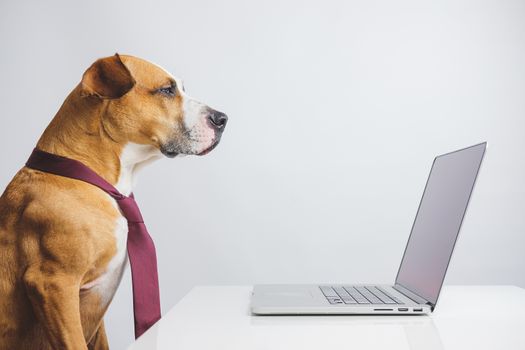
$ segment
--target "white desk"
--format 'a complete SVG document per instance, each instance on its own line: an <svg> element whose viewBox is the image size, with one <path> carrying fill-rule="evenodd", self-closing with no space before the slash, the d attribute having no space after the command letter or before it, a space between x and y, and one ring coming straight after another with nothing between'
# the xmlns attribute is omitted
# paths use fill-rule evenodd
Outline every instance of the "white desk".
<svg viewBox="0 0 525 350"><path fill-rule="evenodd" d="M152 350L156 349L185 350L193 349L206 350L218 349L231 350L270 350L381 349L395 350L400 349L450 350L485 349L525 349L525 289L511 286L494 286L466 287L454 286L444 287L435 312L430 316L253 316L248 312L252 287L231 286L223 287L206 287L195 288L161 319L156 325L130 346L129 350Z"/></svg>

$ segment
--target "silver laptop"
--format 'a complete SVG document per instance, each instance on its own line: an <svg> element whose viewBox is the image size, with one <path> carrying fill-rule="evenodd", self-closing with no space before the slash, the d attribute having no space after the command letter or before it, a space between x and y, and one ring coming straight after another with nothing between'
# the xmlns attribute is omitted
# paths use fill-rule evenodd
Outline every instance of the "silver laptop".
<svg viewBox="0 0 525 350"><path fill-rule="evenodd" d="M300 285L255 285L253 292L251 306L252 313L262 315L293 314L427 314L434 310L477 176L486 148L486 142L436 157L432 166L395 281L394 285L344 284Z"/></svg>

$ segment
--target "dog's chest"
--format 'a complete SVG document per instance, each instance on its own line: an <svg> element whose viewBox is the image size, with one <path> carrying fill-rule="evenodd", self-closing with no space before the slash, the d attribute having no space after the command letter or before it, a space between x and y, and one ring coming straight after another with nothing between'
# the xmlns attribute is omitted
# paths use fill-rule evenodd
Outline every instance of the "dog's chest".
<svg viewBox="0 0 525 350"><path fill-rule="evenodd" d="M97 293L103 305L107 305L113 297L120 283L127 259L127 246L128 226L127 221L123 216L119 215L113 232L116 246L116 251L101 275L94 280L82 286L81 289Z"/></svg>
<svg viewBox="0 0 525 350"><path fill-rule="evenodd" d="M107 305L111 300L121 280L127 259L127 247L128 225L127 221L123 215L119 213L114 229L113 239L115 239L116 245L116 252L111 259L104 270L103 274L91 282L83 286L82 289L88 289L95 292L100 296L102 303ZM119 192L125 195L129 195L132 191L134 176L134 172L143 165L159 156L159 151L150 146L134 144L130 143L125 146L121 155L121 170L117 184L115 186ZM108 199L111 200L116 210L121 212L116 201L108 195Z"/></svg>

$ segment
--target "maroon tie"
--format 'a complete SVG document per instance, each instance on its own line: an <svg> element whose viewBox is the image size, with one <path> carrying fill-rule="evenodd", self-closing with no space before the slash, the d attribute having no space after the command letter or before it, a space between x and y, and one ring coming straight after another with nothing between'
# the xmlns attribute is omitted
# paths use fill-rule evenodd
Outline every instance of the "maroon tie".
<svg viewBox="0 0 525 350"><path fill-rule="evenodd" d="M142 216L132 193L129 197L124 196L112 185L79 161L45 152L35 148L26 164L27 167L37 170L86 182L98 187L115 199L122 213L128 222L128 229L127 248L132 274L133 298L135 329L135 337L137 338L147 330L157 321L161 318L159 288L155 247L143 221Z"/></svg>

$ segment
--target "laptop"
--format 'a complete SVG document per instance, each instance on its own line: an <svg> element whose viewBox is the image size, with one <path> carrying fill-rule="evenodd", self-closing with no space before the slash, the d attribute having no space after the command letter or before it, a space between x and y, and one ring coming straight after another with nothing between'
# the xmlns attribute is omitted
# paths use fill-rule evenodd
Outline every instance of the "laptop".
<svg viewBox="0 0 525 350"><path fill-rule="evenodd" d="M438 156L434 160L395 281L394 285L352 284L289 285L254 285L251 306L252 313L257 315L344 314L409 314L414 315L431 313L435 308L451 257L481 164L486 148L486 142Z"/></svg>

